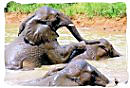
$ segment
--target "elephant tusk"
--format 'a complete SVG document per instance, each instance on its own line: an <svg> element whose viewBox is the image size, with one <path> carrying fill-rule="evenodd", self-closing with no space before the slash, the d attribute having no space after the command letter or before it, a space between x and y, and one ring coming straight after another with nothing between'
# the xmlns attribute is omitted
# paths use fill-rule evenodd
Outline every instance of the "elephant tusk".
<svg viewBox="0 0 130 88"><path fill-rule="evenodd" d="M70 24L67 26L74 26L74 24Z"/></svg>
<svg viewBox="0 0 130 88"><path fill-rule="evenodd" d="M88 71L90 71L91 73L92 70L90 66L87 67Z"/></svg>

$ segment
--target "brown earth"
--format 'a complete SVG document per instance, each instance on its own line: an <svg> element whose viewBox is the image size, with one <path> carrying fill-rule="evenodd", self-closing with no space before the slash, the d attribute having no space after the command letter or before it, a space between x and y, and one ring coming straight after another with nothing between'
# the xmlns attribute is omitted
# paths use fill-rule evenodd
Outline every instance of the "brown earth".
<svg viewBox="0 0 130 88"><path fill-rule="evenodd" d="M126 17L120 18L113 18L113 19L102 17L97 17L89 18L84 15L75 15L77 16L70 17L76 26L76 27L80 28L85 27L92 29L90 30L95 30L96 28L96 31L103 31L107 32L122 33L126 33L126 29L127 19ZM28 17L26 16L30 16L32 14L28 14L14 13L5 13L6 24L18 24L18 25L24 20Z"/></svg>

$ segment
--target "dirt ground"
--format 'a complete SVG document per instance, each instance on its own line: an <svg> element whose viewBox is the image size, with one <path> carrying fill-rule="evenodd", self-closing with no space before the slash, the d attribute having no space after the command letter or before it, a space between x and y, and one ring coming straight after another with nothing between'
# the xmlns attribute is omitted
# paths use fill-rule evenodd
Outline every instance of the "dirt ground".
<svg viewBox="0 0 130 88"><path fill-rule="evenodd" d="M113 18L113 19L102 17L95 17L91 18L91 19L87 17L84 15L75 15L77 16L70 17L78 29L79 28L87 27L91 29L91 30L95 29L93 30L97 29L95 30L100 31L111 32L116 33L126 33L126 29L127 19L126 17L120 18ZM18 24L18 25L24 20L28 17L26 16L30 16L32 14L28 14L14 13L5 13L6 24Z"/></svg>

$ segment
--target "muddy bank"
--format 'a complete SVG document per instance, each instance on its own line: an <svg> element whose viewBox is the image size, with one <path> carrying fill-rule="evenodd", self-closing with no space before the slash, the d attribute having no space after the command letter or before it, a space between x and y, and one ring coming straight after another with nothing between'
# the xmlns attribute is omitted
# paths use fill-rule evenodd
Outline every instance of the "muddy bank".
<svg viewBox="0 0 130 88"><path fill-rule="evenodd" d="M103 17L97 17L89 18L82 14L78 15L75 15L77 16L70 17L78 29L79 28L84 28L88 27L86 28L91 28L91 30L95 29L99 31L113 32L118 33L125 33L126 31L127 18L126 17L122 18L110 18L112 19ZM22 21L26 19L26 17L31 15L33 14L29 14L13 13L5 13L6 24L15 24L19 25Z"/></svg>

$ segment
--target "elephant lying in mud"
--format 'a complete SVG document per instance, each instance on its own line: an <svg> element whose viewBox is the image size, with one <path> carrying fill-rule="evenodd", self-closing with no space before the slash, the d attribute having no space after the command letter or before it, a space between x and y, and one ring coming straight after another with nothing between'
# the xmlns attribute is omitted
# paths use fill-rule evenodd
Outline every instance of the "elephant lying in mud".
<svg viewBox="0 0 130 88"><path fill-rule="evenodd" d="M54 42L42 44L38 46L33 46L29 44L26 44L23 39L20 39L20 35L17 39L16 41L20 41L18 42L14 42L5 48L7 49L5 54L6 60L8 63L6 65L8 69L8 65L9 63L9 69L14 69L15 65L16 64L18 64L18 69L23 67L27 67L32 68L39 67L43 64L50 64L61 63L65 63L70 62L71 59L73 59L73 57L77 58L78 57L86 59L94 60L98 60L110 57L116 57L120 56L120 55L107 40L103 39L98 40L101 42L99 44L87 45L84 42L74 43L67 45L61 48L58 44L57 42ZM65 57L61 57L58 55L62 53L65 53L70 55ZM13 59L9 59L8 61L7 57L8 55L13 57L8 57L10 58L12 58L16 57L13 62ZM25 58L24 59L23 61L19 61L23 59L21 58ZM7 50L10 48L10 51ZM16 70L17 69L17 65L16 66ZM12 45L17 44L14 46ZM57 47L54 46L57 45ZM79 56L75 57L77 55ZM12 51L14 52L9 52ZM14 65L13 63L15 63ZM21 64L19 65L19 63ZM82 53L84 54L81 54Z"/></svg>
<svg viewBox="0 0 130 88"><path fill-rule="evenodd" d="M105 39L99 39L100 44L99 42L99 44L88 45L87 44L85 48L81 50L80 48L78 51L78 49L74 51L70 57L71 58L66 61L67 62L68 62L72 59L74 58L72 57L79 56L81 58L87 59L90 60L98 60L110 58L117 57L121 56L121 54L116 51L113 47L112 44Z"/></svg>
<svg viewBox="0 0 130 88"><path fill-rule="evenodd" d="M56 41L58 40L56 40L49 42L44 43L39 45L40 46L33 46L29 44L25 43L23 36L24 35L20 35L20 36L16 38L16 40L7 46L6 45L5 54L5 62L6 68L14 70L20 69L24 67L26 68L27 66L27 69L31 69L36 67L40 67L42 65L55 64L64 63L70 56L72 52L76 49L84 49L86 44L84 42L74 43L64 46L60 46L58 42ZM49 27L48 26L46 31L45 32L45 27L44 29L45 33L50 33L48 37L48 35L44 37L47 38L49 41L50 35L51 35L52 38L54 36L52 35L50 34L53 33Z"/></svg>
<svg viewBox="0 0 130 88"><path fill-rule="evenodd" d="M14 70L20 69L26 67L29 69L30 68L40 67L41 65L56 64L61 63L65 63L75 56L76 55L72 52L79 50L78 51L79 54L84 52L84 47L85 49L87 43L87 45L91 45L100 44L100 41L94 40L87 41L81 37L76 28L70 19L62 13L60 13L60 12L48 7L43 7L38 10L30 17L23 21L19 29L19 35L13 42L6 46L5 51L5 62L6 68ZM85 41L85 43L82 42L70 44L68 45L62 46L61 47L57 41L58 36L59 37L57 32L56 32L59 27L63 27L63 26L67 27L69 30L78 41Z"/></svg>
<svg viewBox="0 0 130 88"><path fill-rule="evenodd" d="M106 86L109 82L109 80L101 73L94 67L85 61L86 60L81 59L77 59L72 61L64 67L62 68L57 68L50 71L42 78L41 78L34 80L28 81L21 83L20 84L20 85L29 86L84 86L89 85L96 86L94 85L102 86Z"/></svg>
<svg viewBox="0 0 130 88"><path fill-rule="evenodd" d="M108 41L104 39L100 39L100 44L90 45L86 45L85 50L84 52L76 56L67 64L63 67L57 68L57 67L51 70L42 78L41 78L34 80L29 81L22 83L21 84L21 85L36 86L83 86L90 85L94 86L95 85L102 86L106 86L109 82L109 80L94 67L85 61L88 59L91 60L97 60L109 57L116 57L121 55L116 51L115 51L113 47ZM118 82L116 79L113 85L114 86L118 84Z"/></svg>

